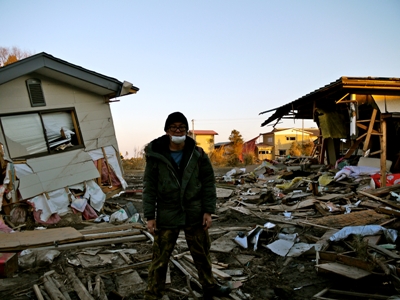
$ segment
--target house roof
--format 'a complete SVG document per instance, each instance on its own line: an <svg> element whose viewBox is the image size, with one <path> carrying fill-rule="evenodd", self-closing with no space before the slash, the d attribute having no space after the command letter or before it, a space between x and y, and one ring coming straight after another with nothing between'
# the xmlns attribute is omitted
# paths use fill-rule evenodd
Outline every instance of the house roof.
<svg viewBox="0 0 400 300"><path fill-rule="evenodd" d="M118 80L67 62L44 52L25 58L16 62L0 68L0 85L17 78L30 73L37 73L72 85L94 93L106 96L110 98L136 93L139 89L126 81L122 82Z"/></svg>
<svg viewBox="0 0 400 300"><path fill-rule="evenodd" d="M229 145L233 143L229 141L230 142L223 142L215 143L214 146L216 148L223 146Z"/></svg>
<svg viewBox="0 0 400 300"><path fill-rule="evenodd" d="M262 114L274 111L276 112L261 124L261 127L271 123L276 120L275 126L281 118L302 119L314 119L314 101L322 102L326 103L331 102L334 104L349 94L355 94L368 95L372 94L379 95L400 95L400 78L370 77L346 77L342 76L337 80L282 106L259 113Z"/></svg>
<svg viewBox="0 0 400 300"><path fill-rule="evenodd" d="M194 130L194 134L197 135L218 135L218 133L212 130ZM189 130L189 133L192 134L193 132L193 130Z"/></svg>

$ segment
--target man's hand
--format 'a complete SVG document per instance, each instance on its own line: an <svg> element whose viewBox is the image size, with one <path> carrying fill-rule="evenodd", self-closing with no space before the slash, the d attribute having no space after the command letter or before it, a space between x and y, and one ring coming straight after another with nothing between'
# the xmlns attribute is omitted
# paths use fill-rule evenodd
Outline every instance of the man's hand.
<svg viewBox="0 0 400 300"><path fill-rule="evenodd" d="M209 228L211 227L212 223L212 218L210 213L204 213L203 218L203 225L202 223L204 230L210 229Z"/></svg>
<svg viewBox="0 0 400 300"><path fill-rule="evenodd" d="M147 229L149 232L150 233L153 235L154 235L156 228L156 220L148 220L147 223Z"/></svg>

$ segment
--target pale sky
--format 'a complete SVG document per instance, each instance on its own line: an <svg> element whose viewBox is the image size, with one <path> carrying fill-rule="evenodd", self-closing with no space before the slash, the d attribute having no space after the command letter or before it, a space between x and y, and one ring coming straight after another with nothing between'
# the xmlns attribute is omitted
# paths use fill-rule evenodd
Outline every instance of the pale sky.
<svg viewBox="0 0 400 300"><path fill-rule="evenodd" d="M262 115L258 113L286 104L344 76L400 77L400 1L396 0L312 0L282 0L278 1L258 0L239 0L125 1L116 0L110 1L80 0L56 1L0 0L0 47L15 47L34 53L44 52L82 67L122 81L128 81L141 90L135 95L123 97L111 106L120 152L131 157L153 139L163 134L164 121L169 113L179 111L185 114L191 127L193 122L196 130L216 130L215 142L226 142L233 128L241 133L245 141L272 130L269 126L260 126L273 112ZM278 125L284 127L302 127L302 120L291 120ZM316 127L315 123L305 120L304 127Z"/></svg>

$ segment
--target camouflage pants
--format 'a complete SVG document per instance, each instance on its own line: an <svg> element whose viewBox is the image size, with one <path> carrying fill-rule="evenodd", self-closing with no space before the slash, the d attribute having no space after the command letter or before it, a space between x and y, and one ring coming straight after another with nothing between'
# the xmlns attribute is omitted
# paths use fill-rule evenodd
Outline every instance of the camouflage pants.
<svg viewBox="0 0 400 300"><path fill-rule="evenodd" d="M155 232L153 250L153 256L152 261L149 267L148 280L148 286L145 292L145 299L149 300L162 298L165 287L166 274L170 256L175 246L180 230L181 229L162 229ZM188 246L195 263L198 273L200 284L205 288L213 287L215 283L212 272L210 253L209 251L211 244L210 238L207 230L205 230L200 226L183 228Z"/></svg>

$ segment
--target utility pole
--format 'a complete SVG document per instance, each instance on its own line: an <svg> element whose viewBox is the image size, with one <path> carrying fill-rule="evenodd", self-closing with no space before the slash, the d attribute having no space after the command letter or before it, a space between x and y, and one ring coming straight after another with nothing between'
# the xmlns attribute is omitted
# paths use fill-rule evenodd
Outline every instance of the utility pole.
<svg viewBox="0 0 400 300"><path fill-rule="evenodd" d="M192 136L195 142L196 142L196 138L194 128L194 119L192 119Z"/></svg>

